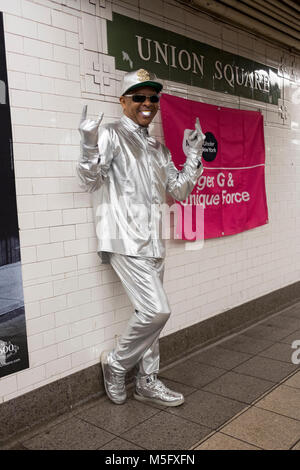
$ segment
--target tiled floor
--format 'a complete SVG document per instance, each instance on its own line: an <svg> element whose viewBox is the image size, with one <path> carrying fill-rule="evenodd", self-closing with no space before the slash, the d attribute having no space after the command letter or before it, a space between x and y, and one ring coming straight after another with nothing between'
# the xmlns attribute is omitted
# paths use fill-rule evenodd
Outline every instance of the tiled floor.
<svg viewBox="0 0 300 470"><path fill-rule="evenodd" d="M183 406L172 408L146 405L134 400L130 390L128 402L121 406L114 405L105 397L81 407L30 433L5 448L20 449L84 449L133 450L137 449L158 450L176 449L180 450L253 449L300 449L300 366L292 363L291 357L294 350L291 345L294 340L300 340L300 303L216 344L183 359L167 369L161 371L160 377L168 386L184 393L186 400Z"/></svg>

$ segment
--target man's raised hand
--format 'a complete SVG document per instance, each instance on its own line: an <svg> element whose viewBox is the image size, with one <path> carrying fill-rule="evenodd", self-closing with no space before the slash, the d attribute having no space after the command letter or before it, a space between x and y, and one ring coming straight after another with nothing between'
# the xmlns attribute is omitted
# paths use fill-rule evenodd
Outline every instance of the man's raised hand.
<svg viewBox="0 0 300 470"><path fill-rule="evenodd" d="M96 147L98 142L98 129L103 117L103 113L101 112L96 120L87 119L87 105L84 105L78 129L81 135L82 141L83 144L90 147Z"/></svg>
<svg viewBox="0 0 300 470"><path fill-rule="evenodd" d="M198 116L196 119L195 126L195 130L191 132L189 136L188 137L188 144L190 148L197 150L201 150L203 144L206 137L202 130L199 120Z"/></svg>

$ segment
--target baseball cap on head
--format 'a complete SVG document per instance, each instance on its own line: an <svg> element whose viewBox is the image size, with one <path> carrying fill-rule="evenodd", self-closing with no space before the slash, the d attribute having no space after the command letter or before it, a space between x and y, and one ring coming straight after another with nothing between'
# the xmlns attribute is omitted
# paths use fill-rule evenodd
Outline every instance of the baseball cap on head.
<svg viewBox="0 0 300 470"><path fill-rule="evenodd" d="M149 86L155 89L157 93L161 91L163 87L162 83L158 82L155 74L148 71L144 69L138 69L140 70L133 71L125 74L123 80L121 87L121 96L128 92L140 87Z"/></svg>

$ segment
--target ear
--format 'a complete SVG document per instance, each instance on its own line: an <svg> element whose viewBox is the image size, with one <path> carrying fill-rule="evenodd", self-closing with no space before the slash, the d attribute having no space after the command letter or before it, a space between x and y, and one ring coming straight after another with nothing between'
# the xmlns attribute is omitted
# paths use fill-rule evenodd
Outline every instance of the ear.
<svg viewBox="0 0 300 470"><path fill-rule="evenodd" d="M125 107L125 97L123 96L122 95L119 99L121 105L124 111Z"/></svg>

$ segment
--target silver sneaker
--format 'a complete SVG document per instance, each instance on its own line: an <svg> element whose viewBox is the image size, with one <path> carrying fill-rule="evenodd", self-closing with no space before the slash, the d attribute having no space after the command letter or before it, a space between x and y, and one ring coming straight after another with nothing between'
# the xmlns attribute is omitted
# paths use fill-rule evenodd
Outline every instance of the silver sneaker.
<svg viewBox="0 0 300 470"><path fill-rule="evenodd" d="M127 397L125 385L125 376L115 373L112 368L108 363L107 359L108 351L104 351L101 355L101 364L103 373L103 377L105 388L108 398L116 404L121 404L125 403Z"/></svg>
<svg viewBox="0 0 300 470"><path fill-rule="evenodd" d="M136 390L134 394L134 398L140 401L145 402L154 403L159 405L168 406L178 406L184 403L184 396L180 393L173 391L168 388L157 378L156 373L148 376L142 377L137 377L136 384Z"/></svg>

